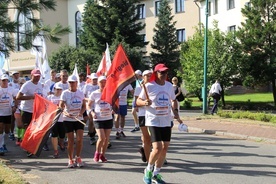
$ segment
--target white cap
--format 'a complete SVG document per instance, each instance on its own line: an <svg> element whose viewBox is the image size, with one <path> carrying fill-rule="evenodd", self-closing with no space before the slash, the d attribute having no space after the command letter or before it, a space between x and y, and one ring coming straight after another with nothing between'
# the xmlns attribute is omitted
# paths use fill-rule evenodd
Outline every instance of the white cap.
<svg viewBox="0 0 276 184"><path fill-rule="evenodd" d="M1 77L1 81L2 80L8 79L9 81L9 76L7 74L3 74Z"/></svg>
<svg viewBox="0 0 276 184"><path fill-rule="evenodd" d="M14 71L13 70L12 75L16 74L20 74L19 73L18 71Z"/></svg>
<svg viewBox="0 0 276 184"><path fill-rule="evenodd" d="M143 75L142 74L141 70L137 70L136 69L135 74L139 75Z"/></svg>
<svg viewBox="0 0 276 184"><path fill-rule="evenodd" d="M178 130L181 131L187 132L188 130L188 126L183 123L182 123L178 125Z"/></svg>
<svg viewBox="0 0 276 184"><path fill-rule="evenodd" d="M151 74L154 73L150 70L145 70L142 75L144 76L151 73Z"/></svg>
<svg viewBox="0 0 276 184"><path fill-rule="evenodd" d="M101 76L98 78L98 82L103 81L101 80L106 80L106 77L105 76Z"/></svg>
<svg viewBox="0 0 276 184"><path fill-rule="evenodd" d="M77 82L78 80L76 76L75 75L71 75L70 77L69 75L68 82Z"/></svg>
<svg viewBox="0 0 276 184"><path fill-rule="evenodd" d="M55 78L59 78L61 76L60 73L56 73Z"/></svg>
<svg viewBox="0 0 276 184"><path fill-rule="evenodd" d="M97 79L98 77L96 73L91 73L90 78L93 79Z"/></svg>
<svg viewBox="0 0 276 184"><path fill-rule="evenodd" d="M58 82L59 83L55 83L54 88L57 89L63 89L62 83Z"/></svg>

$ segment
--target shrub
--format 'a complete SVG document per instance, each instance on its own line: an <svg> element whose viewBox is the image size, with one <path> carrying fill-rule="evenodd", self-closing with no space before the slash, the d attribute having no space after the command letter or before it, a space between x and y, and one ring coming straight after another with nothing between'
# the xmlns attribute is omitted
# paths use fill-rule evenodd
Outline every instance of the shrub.
<svg viewBox="0 0 276 184"><path fill-rule="evenodd" d="M184 107L188 109L190 109L192 107L192 103L193 101L187 98L186 98L184 102Z"/></svg>

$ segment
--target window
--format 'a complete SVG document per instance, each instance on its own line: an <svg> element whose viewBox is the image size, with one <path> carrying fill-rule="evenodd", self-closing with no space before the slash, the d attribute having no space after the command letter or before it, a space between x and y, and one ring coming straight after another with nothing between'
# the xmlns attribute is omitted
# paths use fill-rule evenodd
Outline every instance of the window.
<svg viewBox="0 0 276 184"><path fill-rule="evenodd" d="M184 0L175 0L175 4L176 12L184 12Z"/></svg>
<svg viewBox="0 0 276 184"><path fill-rule="evenodd" d="M235 7L235 0L228 0L228 9L234 9Z"/></svg>
<svg viewBox="0 0 276 184"><path fill-rule="evenodd" d="M215 0L214 3L214 14L218 14L218 0Z"/></svg>
<svg viewBox="0 0 276 184"><path fill-rule="evenodd" d="M145 41L146 43L146 34L142 34L141 36L144 43Z"/></svg>
<svg viewBox="0 0 276 184"><path fill-rule="evenodd" d="M80 36L82 28L82 17L80 12L78 10L75 15L75 21L76 37L76 46L79 46L80 42Z"/></svg>
<svg viewBox="0 0 276 184"><path fill-rule="evenodd" d="M137 12L139 19L145 19L145 4L141 4L137 5Z"/></svg>
<svg viewBox="0 0 276 184"><path fill-rule="evenodd" d="M208 2L208 15L211 16L211 2Z"/></svg>
<svg viewBox="0 0 276 184"><path fill-rule="evenodd" d="M246 7L251 8L251 2L246 2L245 5Z"/></svg>
<svg viewBox="0 0 276 184"><path fill-rule="evenodd" d="M155 1L155 16L158 16L159 12L160 5L160 1Z"/></svg>
<svg viewBox="0 0 276 184"><path fill-rule="evenodd" d="M235 32L236 30L236 26L234 24L233 26L229 26L228 30L231 32Z"/></svg>
<svg viewBox="0 0 276 184"><path fill-rule="evenodd" d="M18 23L16 37L15 41L16 45L15 47L16 51L22 51L26 49L21 45L28 41L32 40L32 36L28 35L33 31L33 25L30 19L34 18L33 17L32 13L33 12L29 11L24 15L23 13L19 12L17 19Z"/></svg>
<svg viewBox="0 0 276 184"><path fill-rule="evenodd" d="M178 42L182 42L186 41L185 29L178 29L177 32L177 40Z"/></svg>

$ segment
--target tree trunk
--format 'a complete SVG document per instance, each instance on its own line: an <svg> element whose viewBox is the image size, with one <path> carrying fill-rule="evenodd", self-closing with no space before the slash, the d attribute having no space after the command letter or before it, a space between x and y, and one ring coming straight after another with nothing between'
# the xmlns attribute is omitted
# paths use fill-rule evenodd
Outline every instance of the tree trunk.
<svg viewBox="0 0 276 184"><path fill-rule="evenodd" d="M276 107L276 83L275 79L273 80L272 81L272 90L274 101L274 107Z"/></svg>

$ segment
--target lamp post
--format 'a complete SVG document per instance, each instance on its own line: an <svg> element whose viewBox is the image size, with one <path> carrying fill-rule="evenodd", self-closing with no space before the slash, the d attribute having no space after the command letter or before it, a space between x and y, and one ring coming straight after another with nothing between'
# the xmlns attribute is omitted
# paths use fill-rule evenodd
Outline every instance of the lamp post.
<svg viewBox="0 0 276 184"><path fill-rule="evenodd" d="M206 0L206 10L205 14L206 18L205 30L204 37L204 80L203 93L202 98L203 96L203 114L207 114L208 113L207 110L207 71L208 51L208 18L209 14L208 5L208 0Z"/></svg>

